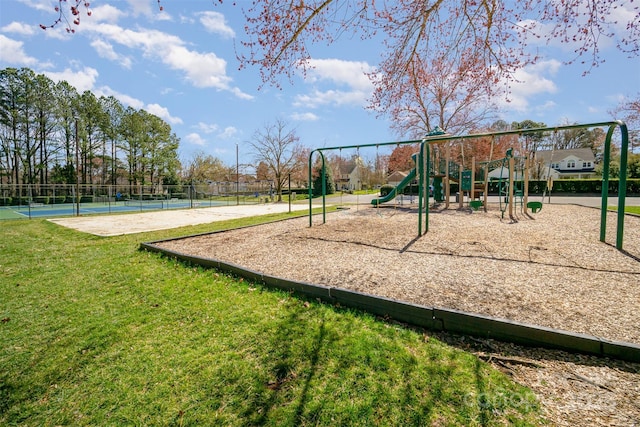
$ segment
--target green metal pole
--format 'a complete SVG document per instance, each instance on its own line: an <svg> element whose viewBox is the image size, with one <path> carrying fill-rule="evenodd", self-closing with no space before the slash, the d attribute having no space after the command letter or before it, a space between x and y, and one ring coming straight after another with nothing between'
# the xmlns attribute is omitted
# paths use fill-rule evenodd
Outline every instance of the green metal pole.
<svg viewBox="0 0 640 427"><path fill-rule="evenodd" d="M321 158L322 166L321 170L322 190L322 201L323 219L323 223L326 223L326 203L325 162L325 158L321 150L317 150L313 150L309 155L309 159L308 163L309 167L308 180L308 187L309 209L309 227L313 226L312 225L312 199L313 195L312 186L312 161L313 153L317 151Z"/></svg>
<svg viewBox="0 0 640 427"><path fill-rule="evenodd" d="M425 208L425 233L429 232L429 193L430 159L430 144L426 143L426 153L424 177L424 186L423 191L425 194L425 201L426 199Z"/></svg>
<svg viewBox="0 0 640 427"><path fill-rule="evenodd" d="M325 158L322 152L320 151L319 151L322 161L321 177L322 187L322 204L323 220L323 224L326 223L326 171Z"/></svg>
<svg viewBox="0 0 640 427"><path fill-rule="evenodd" d="M309 153L308 167L308 189L309 211L309 227L312 227L312 199L313 195L312 186L312 160L313 154L315 150L314 150Z"/></svg>
<svg viewBox="0 0 640 427"><path fill-rule="evenodd" d="M623 245L625 206L627 179L628 146L629 143L627 127L625 123L619 120L619 125L621 133L621 147L620 168L619 177L618 200L617 225L616 240L616 249L621 250Z"/></svg>
<svg viewBox="0 0 640 427"><path fill-rule="evenodd" d="M424 145L427 143L423 140L420 145L418 156L416 160L417 175L418 181L418 219L418 237L422 235L422 228L423 216L422 212L423 204L423 188L422 184L423 178L423 159Z"/></svg>
<svg viewBox="0 0 640 427"><path fill-rule="evenodd" d="M603 157L603 162L601 200L601 213L600 236L600 241L605 243L606 237L606 223L607 217L608 197L609 175L610 166L609 168L611 148L611 140L615 127L614 125L610 126L606 136Z"/></svg>

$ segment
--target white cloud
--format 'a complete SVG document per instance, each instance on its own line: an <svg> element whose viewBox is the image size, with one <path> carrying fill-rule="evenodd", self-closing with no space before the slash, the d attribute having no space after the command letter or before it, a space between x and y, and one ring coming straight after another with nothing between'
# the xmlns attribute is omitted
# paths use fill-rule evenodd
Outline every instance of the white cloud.
<svg viewBox="0 0 640 427"><path fill-rule="evenodd" d="M203 122L199 122L195 127L205 133L210 134L214 132L218 131L219 127L215 124L208 124Z"/></svg>
<svg viewBox="0 0 640 427"><path fill-rule="evenodd" d="M91 7L91 17L83 17L94 24L102 22L113 23L117 22L121 17L125 16L125 13L110 4L101 4L95 7Z"/></svg>
<svg viewBox="0 0 640 427"><path fill-rule="evenodd" d="M250 100L254 99L254 96L246 93L244 92L240 89L236 87L232 87L231 91L237 98L246 100Z"/></svg>
<svg viewBox="0 0 640 427"><path fill-rule="evenodd" d="M157 4L157 2L150 0L127 0L127 4L128 3L132 11L134 16L142 15L149 16L153 15L153 4Z"/></svg>
<svg viewBox="0 0 640 427"><path fill-rule="evenodd" d="M515 76L516 81L511 84L511 90L509 94L509 102L501 104L505 108L522 112L527 112L530 106L529 102L531 98L541 94L552 94L557 91L557 87L555 83L551 78L556 74L562 63L556 60L545 60L516 71Z"/></svg>
<svg viewBox="0 0 640 427"><path fill-rule="evenodd" d="M372 94L373 86L366 73L372 72L373 68L368 63L359 61L348 61L336 59L314 59L309 62L313 68L309 70L305 81L317 86L328 85L338 86L345 89L326 89L316 88L309 94L296 96L293 106L313 108L323 105L348 105L361 106L365 104Z"/></svg>
<svg viewBox="0 0 640 427"><path fill-rule="evenodd" d="M235 34L234 30L228 26L224 15L218 12L212 11L206 11L199 14L200 18L200 22L203 26L207 32L218 34L225 38L233 38Z"/></svg>
<svg viewBox="0 0 640 427"><path fill-rule="evenodd" d="M236 87L231 86L232 79L226 73L226 61L212 53L201 53L187 49L183 41L177 37L160 31L143 29L136 31L109 24L102 24L91 27L92 31L114 42L133 49L140 49L145 57L157 59L172 69L184 73L186 80L196 87L210 87L231 92L241 99L252 99L251 95L246 94Z"/></svg>
<svg viewBox="0 0 640 427"><path fill-rule="evenodd" d="M161 118L167 122L171 124L182 124L183 120L177 117L171 116L167 108L154 103L155 104L148 104L146 107L147 112L148 112Z"/></svg>
<svg viewBox="0 0 640 427"><path fill-rule="evenodd" d="M179 14L179 22L182 24L192 24L196 21L192 18L187 16L181 14L180 16Z"/></svg>
<svg viewBox="0 0 640 427"><path fill-rule="evenodd" d="M309 112L305 112L307 113L293 113L291 116L292 119L296 121L315 121L319 120L319 118L316 114Z"/></svg>
<svg viewBox="0 0 640 427"><path fill-rule="evenodd" d="M229 126L224 129L224 131L219 134L218 133L218 138L225 139L229 139L231 138L238 133L238 131L235 127Z"/></svg>
<svg viewBox="0 0 640 427"><path fill-rule="evenodd" d="M33 66L38 62L37 59L26 54L23 48L23 42L17 41L0 34L0 60L9 64L18 65Z"/></svg>
<svg viewBox="0 0 640 427"><path fill-rule="evenodd" d="M340 85L345 85L358 90L366 91L371 90L372 86L371 82L365 73L369 73L373 71L373 67L367 63L362 61L348 61L337 59L312 59L309 64L312 68L308 74L311 81L320 80L328 80Z"/></svg>
<svg viewBox="0 0 640 427"><path fill-rule="evenodd" d="M131 69L132 62L131 58L119 54L113 49L113 45L100 39L95 39L89 44L93 47L100 57L114 61L119 62L121 66L127 69Z"/></svg>
<svg viewBox="0 0 640 427"><path fill-rule="evenodd" d="M360 106L365 104L371 92L351 91L329 90L323 91L319 90L315 90L309 94L301 95L296 96L293 106L300 107L314 108L324 105L349 106L347 105Z"/></svg>
<svg viewBox="0 0 640 427"><path fill-rule="evenodd" d="M5 26L0 29L2 32L13 33L24 35L31 35L35 34L35 26L33 25L17 22L15 21Z"/></svg>
<svg viewBox="0 0 640 427"><path fill-rule="evenodd" d="M37 10L49 12L53 12L53 7L51 1L45 0L18 0L22 3L23 3L28 6Z"/></svg>
<svg viewBox="0 0 640 427"><path fill-rule="evenodd" d="M576 2L575 5L578 9L579 14L574 22L567 29L567 37L552 37L553 32L558 30L556 23L542 23L532 19L527 19L519 22L513 27L531 47L539 47L550 46L558 48L566 52L575 52L584 44L581 40L585 35L580 33L588 26L587 21L591 13L587 8L591 7L588 2ZM602 51L616 46L616 40L631 34L630 28L637 19L637 12L631 2L612 2L605 15L599 23L603 26L605 32L611 31L613 38L602 34L596 35L599 50ZM550 3L558 3L559 7L565 6L554 0ZM587 51L586 55L591 55Z"/></svg>
<svg viewBox="0 0 640 427"><path fill-rule="evenodd" d="M66 81L72 86L74 87L81 93L87 90L93 90L97 78L99 74L96 69L89 67L85 67L81 70L73 71L67 68L61 72L56 72L44 71L43 73L55 82Z"/></svg>
<svg viewBox="0 0 640 427"><path fill-rule="evenodd" d="M140 109L144 107L144 102L138 99L125 94L120 93L115 91L107 86L103 86L93 91L97 97L103 96L103 95L107 97L112 96L118 100L126 106L129 106L135 109Z"/></svg>
<svg viewBox="0 0 640 427"><path fill-rule="evenodd" d="M197 133L191 133L183 137L185 138L183 139L192 144L200 146L204 146L206 145L206 141Z"/></svg>

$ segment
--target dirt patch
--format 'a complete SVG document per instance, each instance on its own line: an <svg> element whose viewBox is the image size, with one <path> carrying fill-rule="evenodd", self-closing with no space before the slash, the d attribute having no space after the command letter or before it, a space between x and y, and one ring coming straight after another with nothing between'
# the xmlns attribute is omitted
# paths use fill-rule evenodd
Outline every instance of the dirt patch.
<svg viewBox="0 0 640 427"><path fill-rule="evenodd" d="M286 203L270 203L270 204L222 206L207 208L166 210L142 213L119 215L88 216L50 219L50 221L65 227L100 236L112 236L170 229L179 227L203 224L237 218L287 212L289 208L293 211L308 210L308 205L299 205L294 204L290 206Z"/></svg>

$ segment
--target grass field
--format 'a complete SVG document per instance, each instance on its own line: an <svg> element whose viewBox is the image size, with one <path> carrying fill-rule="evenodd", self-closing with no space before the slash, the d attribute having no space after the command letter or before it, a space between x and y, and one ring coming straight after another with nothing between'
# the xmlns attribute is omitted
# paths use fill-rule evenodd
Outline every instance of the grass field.
<svg viewBox="0 0 640 427"><path fill-rule="evenodd" d="M640 206L625 206L625 213L629 213L637 215L640 215ZM617 207L615 207L614 210L617 210Z"/></svg>
<svg viewBox="0 0 640 427"><path fill-rule="evenodd" d="M0 231L0 424L28 426L57 425L278 425L362 425L539 425L540 410L532 393L472 355L446 345L423 332L388 323L365 314L266 289L214 271L191 267L138 249L140 242L232 227L290 216L282 214L151 233L102 238L63 228L43 220L3 221Z"/></svg>

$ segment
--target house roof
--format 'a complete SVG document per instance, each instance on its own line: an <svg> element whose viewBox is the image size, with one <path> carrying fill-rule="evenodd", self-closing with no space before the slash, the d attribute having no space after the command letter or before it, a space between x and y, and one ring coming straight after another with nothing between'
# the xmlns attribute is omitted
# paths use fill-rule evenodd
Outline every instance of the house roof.
<svg viewBox="0 0 640 427"><path fill-rule="evenodd" d="M387 180L393 181L396 180L400 180L400 181L405 178L408 174L404 172L399 171L395 171L387 177Z"/></svg>
<svg viewBox="0 0 640 427"><path fill-rule="evenodd" d="M557 162L572 156L584 161L588 161L595 162L595 157L592 150L589 148L580 148L576 149L556 150L551 150L537 151L535 154L536 160L546 162L552 161Z"/></svg>

